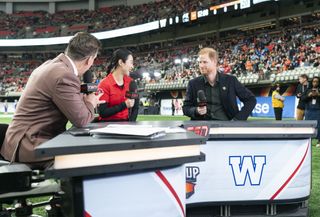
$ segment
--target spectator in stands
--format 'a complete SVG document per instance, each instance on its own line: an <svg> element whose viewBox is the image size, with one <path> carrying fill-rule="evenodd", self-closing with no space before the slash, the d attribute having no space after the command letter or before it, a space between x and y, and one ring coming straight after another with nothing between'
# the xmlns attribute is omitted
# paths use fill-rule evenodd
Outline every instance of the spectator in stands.
<svg viewBox="0 0 320 217"><path fill-rule="evenodd" d="M202 48L199 53L199 67L202 75L189 81L186 94L185 100L183 104L183 111L184 115L191 117L191 120L246 120L256 105L256 100L253 94L238 81L236 77L219 73L217 72L218 54L213 48ZM207 101L207 105L198 106L197 96L200 90L204 91ZM237 104L237 96L244 105L240 111Z"/></svg>
<svg viewBox="0 0 320 217"><path fill-rule="evenodd" d="M272 93L272 106L274 110L275 118L277 120L282 120L282 117L284 105L285 97L283 97L280 93L280 84L276 84L275 86L275 90Z"/></svg>
<svg viewBox="0 0 320 217"><path fill-rule="evenodd" d="M139 100L132 99L126 98L126 92L129 91L129 87L131 80L133 79L129 77L129 73L133 70L133 57L132 52L126 49L119 49L114 52L111 61L107 69L108 75L100 82L99 87L103 92L101 99L105 101L106 103L100 105L98 109L99 113L99 121L136 121L138 113Z"/></svg>
<svg viewBox="0 0 320 217"><path fill-rule="evenodd" d="M305 119L308 120L316 120L317 122L317 126L318 132L317 137L316 137L318 141L316 146L320 148L320 92L319 81L319 77L314 77L312 80L311 86L301 97L301 98L305 103Z"/></svg>
<svg viewBox="0 0 320 217"><path fill-rule="evenodd" d="M302 99L301 101L301 96L308 90L309 86L308 77L306 74L303 74L299 76L299 83L296 90L296 96L299 100L297 107L297 111L296 112L297 116L296 119L298 120L302 120L304 119L305 107L305 103Z"/></svg>
<svg viewBox="0 0 320 217"><path fill-rule="evenodd" d="M34 149L41 144L51 139L66 130L66 125L69 120L75 127L83 127L94 119L94 109L100 103L99 98L101 95L97 96L93 94L84 95L80 94L80 77L91 67L101 45L100 41L93 36L87 33L78 33L71 39L65 52L65 54L61 54L52 60L47 61L33 71L25 90L19 101L16 111L7 131L3 145L1 149L1 155L7 160L13 162L21 162L29 164L33 169L43 169L52 164L52 158L35 158Z"/></svg>

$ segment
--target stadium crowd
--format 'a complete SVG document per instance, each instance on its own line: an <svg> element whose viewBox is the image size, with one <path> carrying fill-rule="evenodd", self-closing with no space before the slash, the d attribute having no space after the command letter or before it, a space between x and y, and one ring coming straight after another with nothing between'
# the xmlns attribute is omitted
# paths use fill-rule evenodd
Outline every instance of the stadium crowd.
<svg viewBox="0 0 320 217"><path fill-rule="evenodd" d="M149 52L141 53L136 58L136 63L147 71L160 72L161 76L150 76L145 78L147 82L153 83L158 81L163 82L167 82L181 80L188 80L199 75L197 64L197 53L201 47L212 47L219 51L220 59L218 66L220 72L224 73L233 74L239 77L253 74L257 74L260 80L264 80L269 79L271 74L276 74L299 67L311 66L315 67L319 67L320 59L320 25L304 28L292 28L281 31L269 32L263 32L249 36L231 37L228 39L218 40L214 38L208 38L203 41L199 41L186 45L171 46L165 49L159 49L156 45Z"/></svg>
<svg viewBox="0 0 320 217"><path fill-rule="evenodd" d="M231 35L220 40L214 37L201 40L196 40L189 42L184 42L166 43L165 45L155 44L138 46L129 48L134 54L135 74L143 83L168 82L180 80L185 81L193 78L199 75L197 64L197 53L200 48L209 46L214 48L220 53L219 70L223 73L229 73L238 76L243 76L257 74L260 80L270 79L270 75L280 73L284 71L306 66L320 67L320 24L315 24L302 28L294 27L281 30L266 30L245 35L240 32L234 32L238 37ZM0 65L0 90L5 91L21 91L23 88L32 70L45 60L55 56L57 53L39 53L37 54L24 54L16 56L12 55L0 55L1 64ZM113 50L105 50L98 57L92 70L94 72L97 83L105 76L108 63Z"/></svg>
<svg viewBox="0 0 320 217"><path fill-rule="evenodd" d="M204 8L208 8L208 6L219 4L223 2L228 2L228 0L158 0L154 2L146 4L131 6L123 5L99 8L99 9L91 11L87 10L77 10L59 11L53 14L44 11L28 12L17 12L13 14L7 14L3 12L0 12L0 38L27 38L46 37L72 35L74 33L80 31L94 32L110 30L141 24L170 17L181 16L184 12L188 12Z"/></svg>

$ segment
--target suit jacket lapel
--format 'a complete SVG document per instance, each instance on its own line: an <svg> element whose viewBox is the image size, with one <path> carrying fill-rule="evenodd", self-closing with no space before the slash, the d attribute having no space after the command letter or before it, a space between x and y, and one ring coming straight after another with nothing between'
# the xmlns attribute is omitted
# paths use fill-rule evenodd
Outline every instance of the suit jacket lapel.
<svg viewBox="0 0 320 217"><path fill-rule="evenodd" d="M224 76L221 74L220 74L219 78L220 86L219 84L220 95L220 99L224 108L225 111L227 111L226 113L229 118L233 118L229 116L232 113L231 108L229 96L229 90L230 86L227 82L226 76Z"/></svg>

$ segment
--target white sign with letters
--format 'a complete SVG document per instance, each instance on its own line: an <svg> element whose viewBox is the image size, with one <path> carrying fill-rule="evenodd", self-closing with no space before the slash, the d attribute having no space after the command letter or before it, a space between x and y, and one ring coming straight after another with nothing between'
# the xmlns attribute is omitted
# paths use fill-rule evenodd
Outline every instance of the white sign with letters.
<svg viewBox="0 0 320 217"><path fill-rule="evenodd" d="M187 204L207 202L249 201L270 200L288 200L308 197L310 195L311 183L311 144L309 139L300 139L296 140L265 140L207 141L206 145L201 146L201 151L206 154L206 162L192 163L186 165L187 197Z"/></svg>

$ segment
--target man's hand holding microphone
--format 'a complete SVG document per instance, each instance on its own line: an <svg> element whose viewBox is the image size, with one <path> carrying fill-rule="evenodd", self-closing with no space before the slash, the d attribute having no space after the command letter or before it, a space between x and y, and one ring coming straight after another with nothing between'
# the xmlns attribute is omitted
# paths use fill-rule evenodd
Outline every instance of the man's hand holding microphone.
<svg viewBox="0 0 320 217"><path fill-rule="evenodd" d="M198 106L196 110L197 114L202 116L207 114L207 102L205 94L203 90L199 90L197 93L197 98Z"/></svg>
<svg viewBox="0 0 320 217"><path fill-rule="evenodd" d="M98 89L98 85L97 83L93 83L92 74L90 71L88 71L83 75L83 79L84 83L83 83L80 88L80 92L83 93L83 97L85 101L93 105L94 109L95 108L99 105L106 102L104 100L100 100L100 98L103 94L103 92Z"/></svg>
<svg viewBox="0 0 320 217"><path fill-rule="evenodd" d="M94 109L95 108L99 105L103 103L105 103L105 101L104 100L100 100L100 97L104 94L102 93L91 93L87 94L84 94L83 96L85 101L93 105Z"/></svg>

